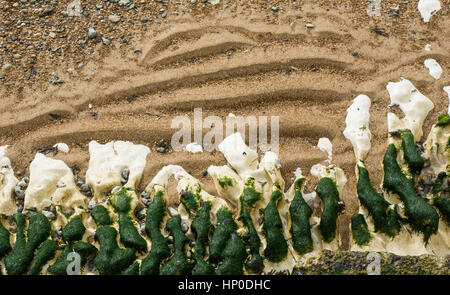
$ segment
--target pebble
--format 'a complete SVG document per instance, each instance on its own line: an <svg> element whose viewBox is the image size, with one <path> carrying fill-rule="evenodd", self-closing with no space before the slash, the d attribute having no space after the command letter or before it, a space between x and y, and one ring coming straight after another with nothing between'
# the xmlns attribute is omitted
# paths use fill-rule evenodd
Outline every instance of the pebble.
<svg viewBox="0 0 450 295"><path fill-rule="evenodd" d="M185 233L189 230L189 226L185 223L182 223L181 226L182 231Z"/></svg>
<svg viewBox="0 0 450 295"><path fill-rule="evenodd" d="M121 186L116 186L111 190L111 194L113 194L121 189Z"/></svg>
<svg viewBox="0 0 450 295"><path fill-rule="evenodd" d="M130 0L120 0L119 2L119 6L127 6L130 2Z"/></svg>
<svg viewBox="0 0 450 295"><path fill-rule="evenodd" d="M95 207L97 203L96 202L95 200L90 200L88 204L88 209L91 210Z"/></svg>
<svg viewBox="0 0 450 295"><path fill-rule="evenodd" d="M158 147L156 150L157 152L162 153L166 153L166 149L163 147Z"/></svg>
<svg viewBox="0 0 450 295"><path fill-rule="evenodd" d="M123 169L121 174L124 179L128 180L130 171L129 168L125 168L124 171Z"/></svg>
<svg viewBox="0 0 450 295"><path fill-rule="evenodd" d="M4 69L2 70L9 70L12 66L12 64L10 63L5 63L2 68Z"/></svg>
<svg viewBox="0 0 450 295"><path fill-rule="evenodd" d="M306 28L310 29L316 27L312 24L308 23L307 25L306 23Z"/></svg>
<svg viewBox="0 0 450 295"><path fill-rule="evenodd" d="M56 219L56 215L53 212L44 210L43 209L42 214L45 215L48 219L52 220Z"/></svg>
<svg viewBox="0 0 450 295"><path fill-rule="evenodd" d="M50 32L49 35L51 38L56 38L56 33L52 32Z"/></svg>
<svg viewBox="0 0 450 295"><path fill-rule="evenodd" d="M88 30L88 38L92 39L96 37L97 37L98 33L97 32L94 28L90 27Z"/></svg>
<svg viewBox="0 0 450 295"><path fill-rule="evenodd" d="M168 207L169 214L173 217L174 216L178 216L179 214L179 213L176 209L172 207Z"/></svg>
<svg viewBox="0 0 450 295"><path fill-rule="evenodd" d="M23 190L19 187L21 186L16 186L14 190L15 196L16 194L17 199L22 200L25 198L25 194Z"/></svg>
<svg viewBox="0 0 450 295"><path fill-rule="evenodd" d="M77 176L75 180L76 185L79 186L83 185L85 183L85 179L79 176Z"/></svg>
<svg viewBox="0 0 450 295"><path fill-rule="evenodd" d="M151 206L149 205L153 202L151 200L146 198L142 198L141 201L146 207Z"/></svg>
<svg viewBox="0 0 450 295"><path fill-rule="evenodd" d="M139 20L143 23L147 23L149 19L147 17L143 17Z"/></svg>
<svg viewBox="0 0 450 295"><path fill-rule="evenodd" d="M110 41L107 37L102 37L102 40L103 44L107 46L110 45L111 42Z"/></svg>
<svg viewBox="0 0 450 295"><path fill-rule="evenodd" d="M111 15L109 15L108 20L113 23L116 23L120 21L120 16L113 14Z"/></svg>
<svg viewBox="0 0 450 295"><path fill-rule="evenodd" d="M20 205L17 210L17 212L22 213L23 209L24 209L24 206L22 205Z"/></svg>
<svg viewBox="0 0 450 295"><path fill-rule="evenodd" d="M80 190L83 192L90 192L90 188L88 184L83 183L80 187Z"/></svg>
<svg viewBox="0 0 450 295"><path fill-rule="evenodd" d="M29 183L29 178L27 177L23 177L18 183L17 185L23 190L25 190L27 187Z"/></svg>
<svg viewBox="0 0 450 295"><path fill-rule="evenodd" d="M271 7L271 10L275 12L278 12L279 10L279 8L275 7Z"/></svg>
<svg viewBox="0 0 450 295"><path fill-rule="evenodd" d="M144 209L142 209L138 211L136 215L136 219L137 218L140 220L144 219L146 215L146 210Z"/></svg>
<svg viewBox="0 0 450 295"><path fill-rule="evenodd" d="M16 59L21 59L22 57L22 55L20 54L14 54L13 58L14 57Z"/></svg>
<svg viewBox="0 0 450 295"><path fill-rule="evenodd" d="M140 224L140 230L143 235L145 232L145 223L141 223L143 224Z"/></svg>
<svg viewBox="0 0 450 295"><path fill-rule="evenodd" d="M168 14L168 12L164 12L161 16L162 18L166 18Z"/></svg>

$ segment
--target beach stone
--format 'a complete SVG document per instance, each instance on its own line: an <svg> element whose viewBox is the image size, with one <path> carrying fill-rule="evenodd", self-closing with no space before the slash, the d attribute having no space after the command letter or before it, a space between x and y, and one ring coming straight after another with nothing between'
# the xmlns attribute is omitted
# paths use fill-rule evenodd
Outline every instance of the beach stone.
<svg viewBox="0 0 450 295"><path fill-rule="evenodd" d="M98 33L94 28L90 27L88 30L88 38L92 39L96 37L97 37Z"/></svg>
<svg viewBox="0 0 450 295"><path fill-rule="evenodd" d="M120 21L120 16L116 15L117 14L113 14L108 16L108 20L113 23L116 23Z"/></svg>

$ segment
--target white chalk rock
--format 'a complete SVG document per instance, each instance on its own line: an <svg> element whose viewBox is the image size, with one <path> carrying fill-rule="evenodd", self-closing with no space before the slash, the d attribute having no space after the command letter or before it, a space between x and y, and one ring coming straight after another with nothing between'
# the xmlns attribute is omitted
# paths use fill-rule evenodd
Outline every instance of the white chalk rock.
<svg viewBox="0 0 450 295"><path fill-rule="evenodd" d="M193 142L194 143L190 143L185 147L186 151L193 153L198 153L203 151L202 146L200 144Z"/></svg>
<svg viewBox="0 0 450 295"><path fill-rule="evenodd" d="M125 168L129 169L128 179L124 186L135 189L139 182L146 164L146 156L150 153L150 149L143 145L136 145L131 142L119 141L108 142L107 144L100 144L94 140L89 143L89 152L90 154L89 167L86 173L86 183L90 185L93 190L95 199L98 199L105 192L110 190L116 186L121 184L122 172Z"/></svg>
<svg viewBox="0 0 450 295"><path fill-rule="evenodd" d="M365 95L358 95L353 101L352 105L347 109L346 126L345 130L343 131L343 135L351 142L353 147L356 159L358 163L363 161L367 155L371 147L371 133L369 129L369 123L370 115L369 111L371 104L370 98Z"/></svg>
<svg viewBox="0 0 450 295"><path fill-rule="evenodd" d="M15 213L17 209L14 199L14 189L18 182L17 178L14 176L14 172L11 166L9 158L5 156L5 152L8 146L1 146L0 149L0 214L11 215Z"/></svg>
<svg viewBox="0 0 450 295"><path fill-rule="evenodd" d="M424 22L429 22L431 16L438 12L441 8L440 1L438 0L419 0L418 5L418 9Z"/></svg>
<svg viewBox="0 0 450 295"><path fill-rule="evenodd" d="M390 95L391 105L398 105L405 115L404 119L399 119L395 114L388 112L388 131L393 132L402 129L410 129L414 136L414 141L419 141L423 134L422 125L429 112L435 107L432 101L418 91L410 81L405 79L401 78L399 82L389 82L386 87L386 88Z"/></svg>
<svg viewBox="0 0 450 295"><path fill-rule="evenodd" d="M260 163L259 168L265 170L269 176L273 184L278 184L283 192L284 190L284 180L281 174L281 163L276 153L269 151L264 153L264 155Z"/></svg>
<svg viewBox="0 0 450 295"><path fill-rule="evenodd" d="M53 146L54 147L59 151L61 151L65 153L68 153L70 149L69 148L67 144L63 143L58 143Z"/></svg>
<svg viewBox="0 0 450 295"><path fill-rule="evenodd" d="M429 73L433 78L438 79L439 79L442 73L442 69L440 65L438 64L436 60L432 59L427 59L424 61L424 65L429 69Z"/></svg>
<svg viewBox="0 0 450 295"><path fill-rule="evenodd" d="M317 146L321 151L327 152L328 156L328 161L331 162L332 158L332 145L331 141L327 138L324 137L319 139Z"/></svg>
<svg viewBox="0 0 450 295"><path fill-rule="evenodd" d="M222 141L218 146L219 151L223 153L226 159L231 166L241 175L243 175L257 169L258 161L258 156L257 152L251 149L246 145L239 132L237 132L229 136Z"/></svg>
<svg viewBox="0 0 450 295"><path fill-rule="evenodd" d="M212 178L215 185L216 190L221 198L228 201L233 207L238 208L239 204L239 197L242 193L243 189L243 181L237 173L227 165L221 166L214 166L212 165L207 168L208 173Z"/></svg>
<svg viewBox="0 0 450 295"><path fill-rule="evenodd" d="M38 210L41 210L45 207L53 205L58 205L67 208L75 208L79 206L85 206L86 198L78 190L74 181L74 176L71 169L62 161L49 158L38 152L30 165L30 181L25 193L24 209L34 207Z"/></svg>

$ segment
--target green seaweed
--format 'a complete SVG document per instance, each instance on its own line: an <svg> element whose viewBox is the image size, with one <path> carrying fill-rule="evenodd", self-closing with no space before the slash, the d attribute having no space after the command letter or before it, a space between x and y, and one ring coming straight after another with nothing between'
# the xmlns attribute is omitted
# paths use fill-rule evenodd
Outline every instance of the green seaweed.
<svg viewBox="0 0 450 295"><path fill-rule="evenodd" d="M76 241L71 243L67 245L58 257L53 265L49 266L47 270L49 274L60 275L68 275L67 270L69 265L72 261L67 257L71 253L78 253L80 256L80 268L84 266L88 258L95 255L97 252L97 248L94 246L88 243L80 241Z"/></svg>
<svg viewBox="0 0 450 295"><path fill-rule="evenodd" d="M282 261L287 255L288 245L283 235L283 225L277 208L277 204L283 195L281 191L277 189L278 190L273 191L272 195L268 204L264 210L263 226L263 230L266 237L267 242L267 246L264 250L264 255L269 261L278 262Z"/></svg>
<svg viewBox="0 0 450 295"><path fill-rule="evenodd" d="M433 203L438 209L444 221L449 225L450 225L450 198L447 197L449 196L439 196L441 197L436 197L433 199Z"/></svg>
<svg viewBox="0 0 450 295"><path fill-rule="evenodd" d="M356 214L352 216L351 221L351 226L353 239L358 246L361 246L369 244L371 237L368 227L368 226L362 214Z"/></svg>
<svg viewBox="0 0 450 295"><path fill-rule="evenodd" d="M103 225L111 225L112 223L108 211L105 207L101 205L97 205L91 210L91 214L95 221L98 226Z"/></svg>
<svg viewBox="0 0 450 295"><path fill-rule="evenodd" d="M329 243L329 242L333 241L336 236L337 228L337 220L339 208L339 193L337 187L335 183L330 177L324 177L320 179L318 184L316 188L316 191L323 203L323 210L319 226L319 229L325 242Z"/></svg>
<svg viewBox="0 0 450 295"><path fill-rule="evenodd" d="M123 188L111 196L109 200L113 207L118 213L119 217L119 232L120 240L124 245L125 247L135 249L136 251L143 252L147 251L147 244L145 240L141 237L134 223L132 218L129 213L131 209L131 204L132 196L130 196L125 188Z"/></svg>
<svg viewBox="0 0 450 295"><path fill-rule="evenodd" d="M374 222L375 232L381 231L382 232L390 237L394 237L400 231L400 227L395 210L389 208L390 204L385 200L381 194L377 193L371 184L368 171L364 167L357 165L359 176L357 186L357 191L358 197L361 203L368 211L369 215L373 218Z"/></svg>
<svg viewBox="0 0 450 295"><path fill-rule="evenodd" d="M222 177L217 179L219 185L223 188L226 188L224 187L228 186L232 187L233 185L233 180L230 178L226 176L224 176Z"/></svg>
<svg viewBox="0 0 450 295"><path fill-rule="evenodd" d="M218 275L243 275L243 267L248 255L245 246L243 242L235 232L233 232L230 239L227 241L226 246L223 252L224 261L218 266L217 271Z"/></svg>
<svg viewBox="0 0 450 295"><path fill-rule="evenodd" d="M65 227L62 232L62 238L65 242L69 243L73 241L81 240L86 229L82 222L81 217L82 216L78 215L72 218L71 218L67 225Z"/></svg>
<svg viewBox="0 0 450 295"><path fill-rule="evenodd" d="M10 252L12 248L10 242L10 233L3 225L0 219L0 259L2 259L6 254Z"/></svg>
<svg viewBox="0 0 450 295"><path fill-rule="evenodd" d="M199 199L200 201L200 196L198 193L194 193L189 191L186 191L181 194L180 199L181 203L184 205L188 212L192 214L193 213L197 212L200 206Z"/></svg>
<svg viewBox="0 0 450 295"><path fill-rule="evenodd" d="M143 252L147 251L147 243L139 233L134 224L130 216L124 213L119 213L119 232L120 240L125 247L134 249L137 251Z"/></svg>
<svg viewBox="0 0 450 295"><path fill-rule="evenodd" d="M439 217L435 209L429 204L425 202L422 198L418 197L414 189L414 185L412 180L407 178L402 172L397 162L397 151L394 144L389 144L389 145L383 160L384 177L383 182L383 187L389 191L399 195L405 206L404 213L407 218L407 221L415 231L423 233L425 242L428 242L431 235L436 233L438 229Z"/></svg>
<svg viewBox="0 0 450 295"><path fill-rule="evenodd" d="M161 224L166 213L166 204L164 198L164 192L160 191L157 191L152 201L147 210L145 225L145 231L152 241L150 253L142 260L141 269L141 274L151 275L155 275L159 273L160 265L163 259L167 258L170 254L170 250L167 243L167 239L161 234Z"/></svg>
<svg viewBox="0 0 450 295"><path fill-rule="evenodd" d="M239 218L247 228L247 232L245 235L245 239L248 240L250 248L250 255L249 260L246 264L246 268L255 273L258 273L262 271L264 266L262 257L259 252L260 247L261 243L259 236L254 225L251 217L250 212L256 202L261 199L261 194L255 190L253 185L254 179L250 177L246 182L243 193L240 197L240 201L241 207L240 211Z"/></svg>
<svg viewBox="0 0 450 295"><path fill-rule="evenodd" d="M126 269L133 263L136 258L135 254L133 249L129 248L119 248L116 239L117 235L117 231L113 227L107 226L102 226L97 229L94 237L96 241L98 241L100 245L100 249L97 255L94 260L94 263L100 274L119 274Z"/></svg>
<svg viewBox="0 0 450 295"><path fill-rule="evenodd" d="M305 180L305 178L298 179L294 185L295 193L294 197L289 208L290 215L291 219L291 226L290 231L292 238L293 247L298 254L302 255L309 252L313 251L313 243L311 235L310 224L309 220L312 215L313 211L303 198L301 190Z"/></svg>
<svg viewBox="0 0 450 295"><path fill-rule="evenodd" d="M438 118L438 123L437 121L436 126L443 127L445 127L450 124L450 117L448 113L442 113Z"/></svg>
<svg viewBox="0 0 450 295"><path fill-rule="evenodd" d="M447 173L443 171L439 173L433 185L432 191L432 194L437 194L443 191L443 187L444 181L447 176Z"/></svg>
<svg viewBox="0 0 450 295"><path fill-rule="evenodd" d="M407 129L399 131L402 139L402 148L404 152L404 157L408 165L409 171L410 169L411 174L415 175L419 175L424 166L424 161L420 154L416 148L414 142L414 137L411 131Z"/></svg>
<svg viewBox="0 0 450 295"><path fill-rule="evenodd" d="M214 268L211 264L207 263L204 259L206 252L206 247L205 247L208 242L208 235L211 228L210 216L211 206L211 201L203 202L202 206L193 220L191 225L192 231L196 237L195 241L195 245L193 249L196 263L192 273L196 275L207 274L214 274Z"/></svg>
<svg viewBox="0 0 450 295"><path fill-rule="evenodd" d="M27 233L25 236L26 218L22 213L16 213L14 216L14 220L17 226L16 242L14 247L10 253L6 256L4 261L6 270L8 274L13 274L17 275L26 273L34 257L34 252L39 246L42 243L49 237L51 228L50 222L48 220L42 213L33 213L30 218Z"/></svg>
<svg viewBox="0 0 450 295"><path fill-rule="evenodd" d="M51 240L47 240L42 243L42 244L37 251L37 253L33 262L30 268L29 274L32 275L36 275L40 273L42 269L43 266L54 257L56 252L58 248L58 244L55 241Z"/></svg>
<svg viewBox="0 0 450 295"><path fill-rule="evenodd" d="M211 240L209 248L209 261L212 263L216 263L220 262L223 258L223 252L229 239L230 239L232 233L236 231L238 227L236 223L233 218L232 213L227 207L221 207L217 212L217 223L213 234Z"/></svg>
<svg viewBox="0 0 450 295"><path fill-rule="evenodd" d="M164 264L161 268L160 275L186 275L191 273L193 266L187 259L185 251L185 247L189 242L189 240L183 232L181 226L181 217L179 215L169 218L166 224L166 230L171 233L174 238L174 253L167 263Z"/></svg>
<svg viewBox="0 0 450 295"><path fill-rule="evenodd" d="M139 275L139 266L140 268L139 262L135 261L135 262L120 274L125 275Z"/></svg>

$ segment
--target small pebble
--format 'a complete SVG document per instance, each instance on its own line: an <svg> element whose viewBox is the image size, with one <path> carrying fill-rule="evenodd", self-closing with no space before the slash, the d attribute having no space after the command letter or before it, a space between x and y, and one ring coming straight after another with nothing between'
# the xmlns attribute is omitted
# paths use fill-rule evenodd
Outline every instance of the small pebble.
<svg viewBox="0 0 450 295"><path fill-rule="evenodd" d="M53 212L44 210L43 209L42 214L45 215L48 219L52 220L56 219L56 215Z"/></svg>
<svg viewBox="0 0 450 295"><path fill-rule="evenodd" d="M121 186L116 186L111 190L111 194L114 194L115 193L121 189Z"/></svg>
<svg viewBox="0 0 450 295"><path fill-rule="evenodd" d="M128 180L130 171L129 168L125 168L124 171L123 169L121 174L123 179L124 179Z"/></svg>
<svg viewBox="0 0 450 295"><path fill-rule="evenodd" d="M120 21L120 16L113 14L111 15L109 15L108 20L113 23L116 23Z"/></svg>
<svg viewBox="0 0 450 295"><path fill-rule="evenodd" d="M89 185L84 183L84 185L83 183L80 187L80 190L83 192L90 192L90 188Z"/></svg>
<svg viewBox="0 0 450 295"><path fill-rule="evenodd" d="M146 198L142 198L141 201L146 207L151 206L149 205L153 202L151 200Z"/></svg>
<svg viewBox="0 0 450 295"><path fill-rule="evenodd" d="M92 39L98 36L96 35L98 34L96 30L93 28L91 26L88 30L88 38L90 39Z"/></svg>
<svg viewBox="0 0 450 295"><path fill-rule="evenodd" d="M179 214L179 213L176 209L172 207L168 207L168 210L171 217L176 216L180 215Z"/></svg>
<svg viewBox="0 0 450 295"><path fill-rule="evenodd" d="M15 196L16 194L17 199L22 200L25 198L25 194L23 190L19 187L21 186L16 186L14 190Z"/></svg>
<svg viewBox="0 0 450 295"><path fill-rule="evenodd" d="M156 150L157 152L162 153L166 153L166 149L163 147L158 147Z"/></svg>
<svg viewBox="0 0 450 295"><path fill-rule="evenodd" d="M95 200L90 200L88 204L88 209L91 210L95 207L97 203L96 202Z"/></svg>
<svg viewBox="0 0 450 295"><path fill-rule="evenodd" d="M181 226L182 231L185 233L188 231L189 227L186 223L182 223Z"/></svg>

